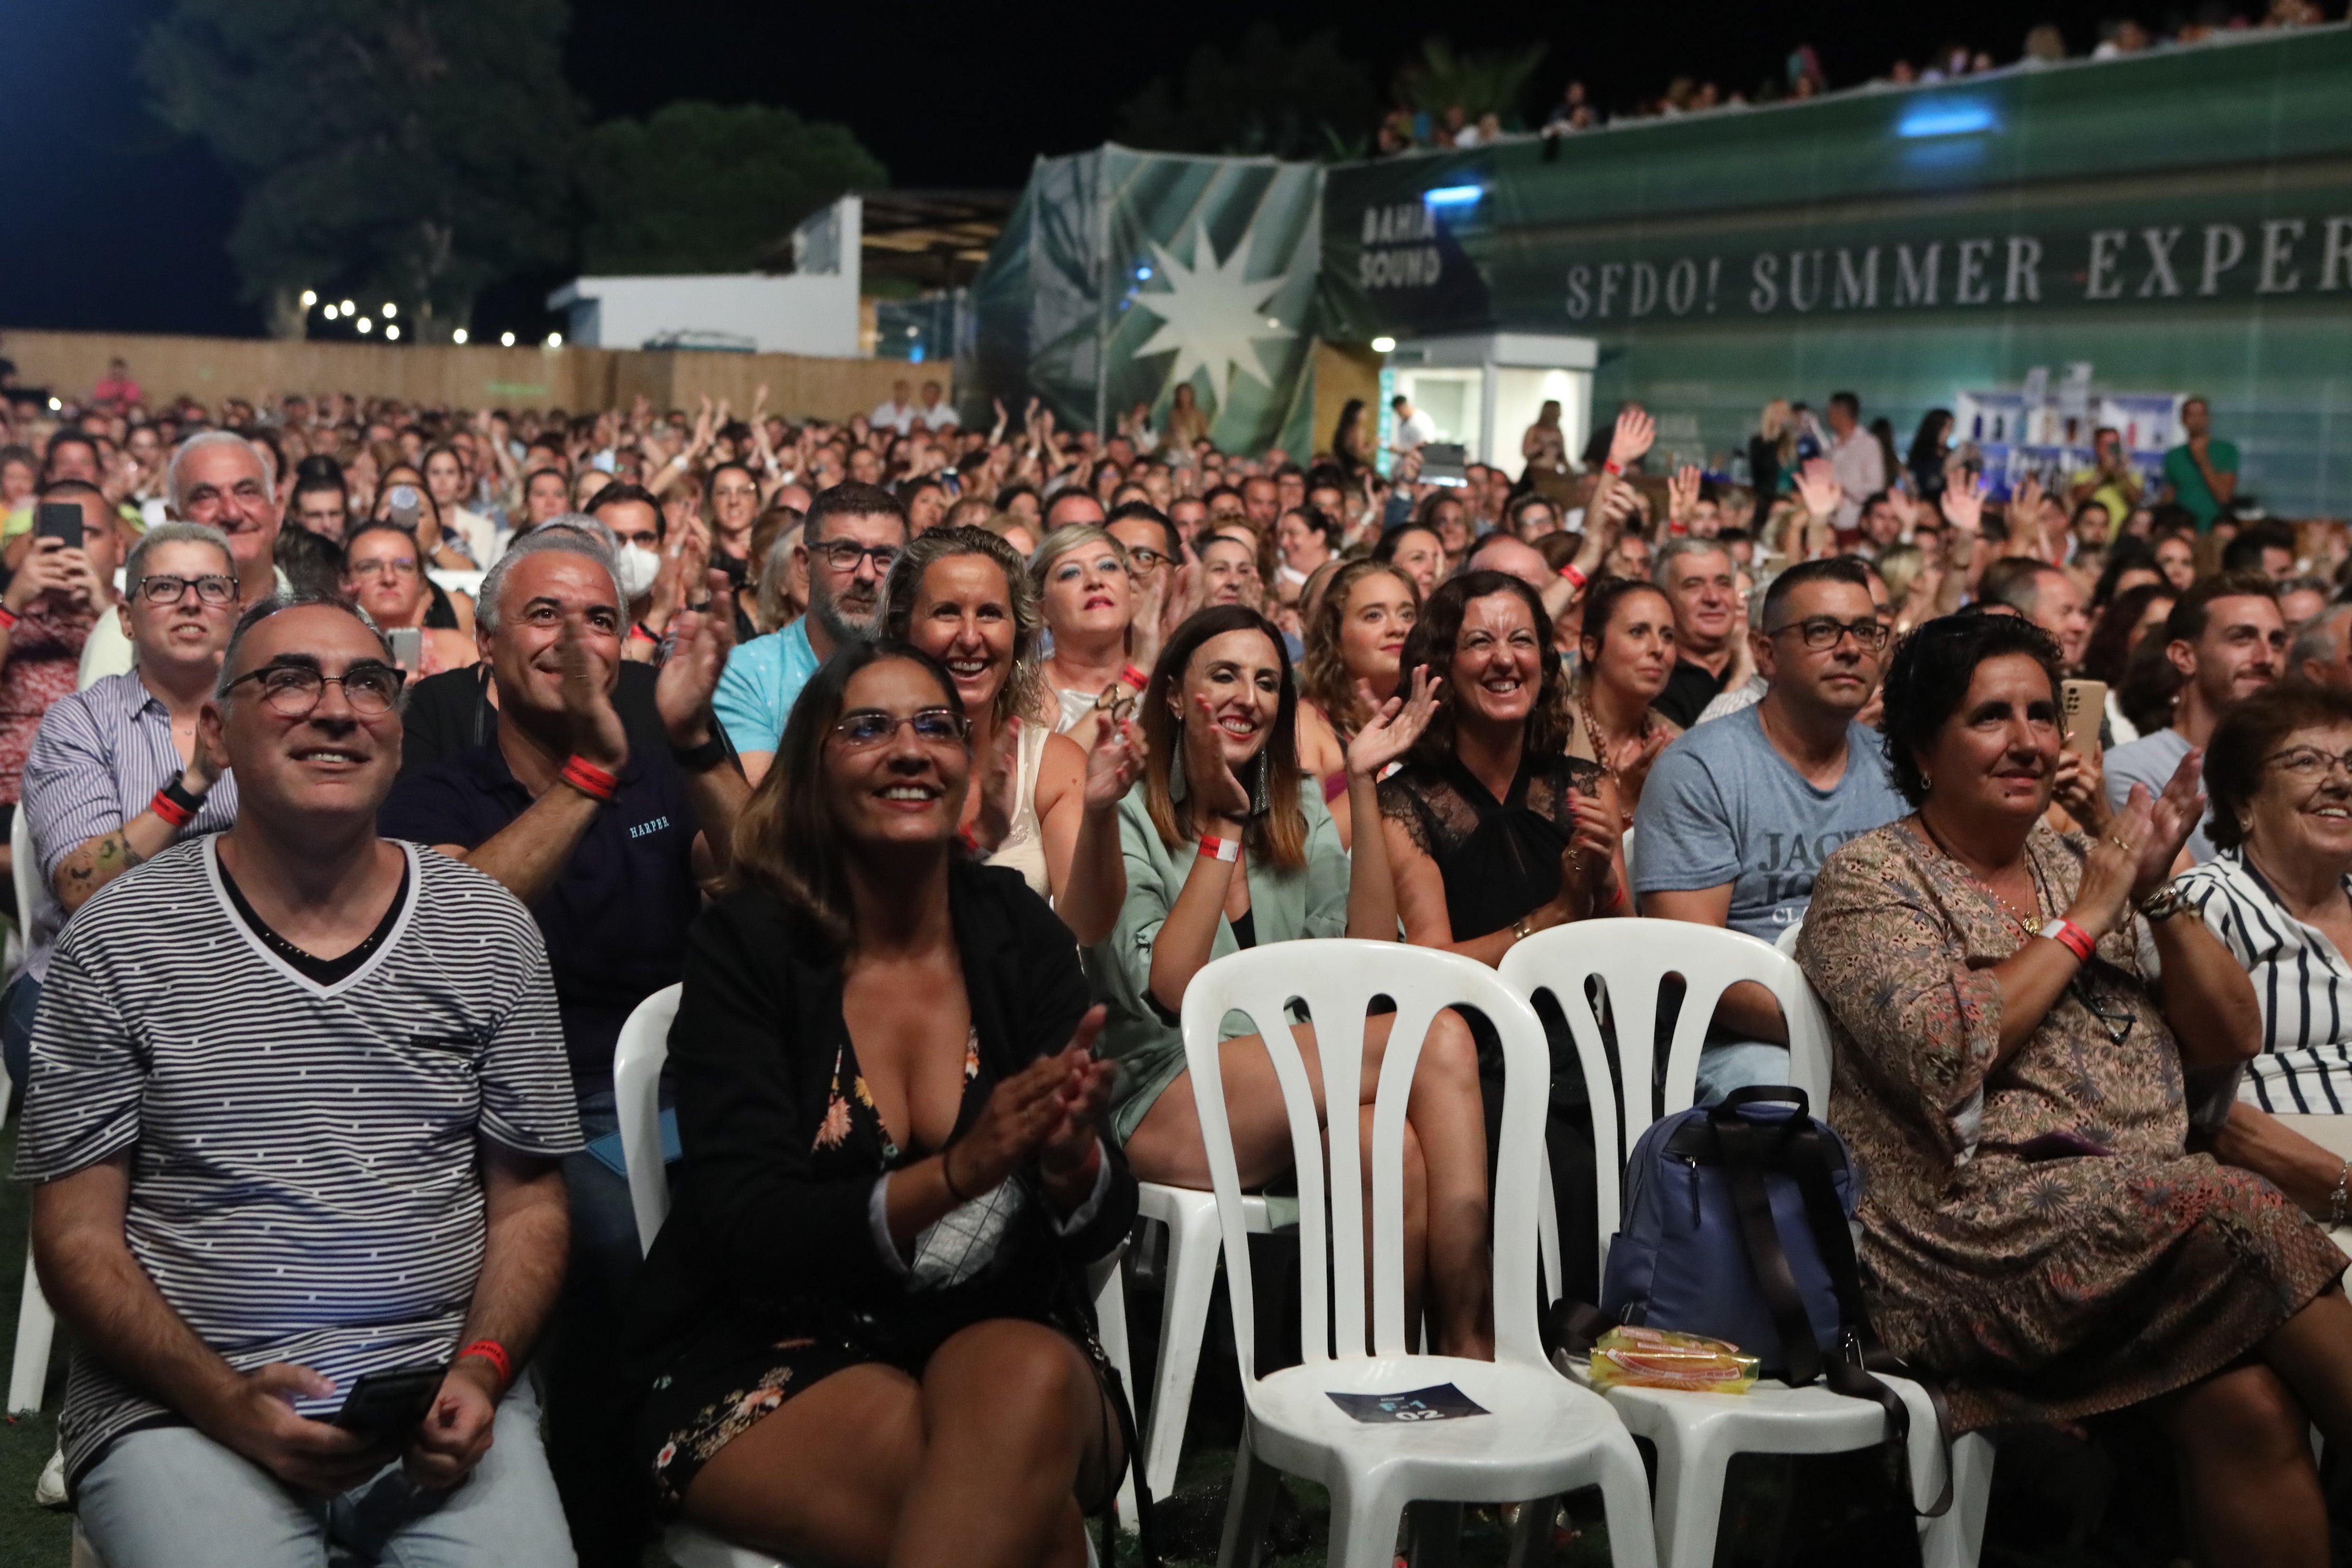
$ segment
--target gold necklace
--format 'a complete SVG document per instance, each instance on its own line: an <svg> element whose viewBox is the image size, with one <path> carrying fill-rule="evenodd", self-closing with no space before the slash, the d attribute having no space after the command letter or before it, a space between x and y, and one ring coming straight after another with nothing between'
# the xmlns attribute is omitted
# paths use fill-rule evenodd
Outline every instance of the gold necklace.
<svg viewBox="0 0 2352 1568"><path fill-rule="evenodd" d="M2039 936L2046 917L2040 911L2046 894L2040 873L2030 854L2025 857L2029 878L2034 887L2037 905L2036 912L2029 915L2018 910L1985 879L1978 875L1939 838L1923 813L1916 814L1921 829L1935 847L1992 900L2005 916L2017 925L2030 937Z"/></svg>

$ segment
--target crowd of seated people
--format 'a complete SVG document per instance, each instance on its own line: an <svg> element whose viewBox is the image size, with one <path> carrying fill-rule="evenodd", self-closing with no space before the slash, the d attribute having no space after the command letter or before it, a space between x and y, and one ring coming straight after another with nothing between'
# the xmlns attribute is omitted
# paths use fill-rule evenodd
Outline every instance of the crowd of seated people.
<svg viewBox="0 0 2352 1568"><path fill-rule="evenodd" d="M1193 977L1239 950L1339 937L1439 949L1492 967L1533 933L1589 920L1689 921L1792 948L1833 1021L1837 1076L1827 1115L1860 1152L1873 1326L1950 1395L1958 1429L2142 1411L2179 1447L2189 1531L2212 1561L2308 1561L2326 1525L2307 1428L2352 1441L2352 1320L2338 1289L2352 1182L2352 659L2335 589L2342 531L2109 510L1882 468L1862 496L1820 455L1764 497L1642 468L1655 426L1626 408L1588 463L1441 487L1332 451L1304 464L1054 426L663 415L466 416L295 398L236 428L120 405L42 434L29 503L72 506L81 542L28 529L0 586L0 777L37 861L23 966L0 1005L41 1279L76 1339L55 1481L107 1563L425 1561L634 1562L649 1521L678 1519L798 1563L1076 1564L1132 1447L1131 1413L1097 1353L1084 1277L1132 1227L1139 1181L1205 1188L1209 1168L1178 1019ZM1434 1350L1491 1354L1490 1167L1502 1068L1486 1019L1441 1011L1410 1082L1404 1143L1405 1289ZM676 1128L675 1211L644 1256L620 1159L613 1053L634 1009L681 984L661 1103ZM1545 1134L1571 1295L1595 1297L1594 1102L1556 1014ZM1280 1192L1292 1148L1270 1053L1237 1014L1218 1047L1243 1180ZM1786 1081L1788 1023L1760 988L1734 986L1709 1022L1701 1094ZM429 1366L432 1386L389 1427L334 1424L358 1379ZM161 475L159 510L104 477L131 451ZM1390 1025L1372 1018L1355 1114L1370 1117ZM2067 682L2105 681L2110 707L2068 723Z"/></svg>

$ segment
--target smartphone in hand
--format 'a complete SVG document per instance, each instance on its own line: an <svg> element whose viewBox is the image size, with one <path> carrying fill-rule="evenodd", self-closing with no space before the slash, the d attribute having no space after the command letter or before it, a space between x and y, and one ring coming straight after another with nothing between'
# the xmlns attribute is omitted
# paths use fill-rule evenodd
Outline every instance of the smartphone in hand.
<svg viewBox="0 0 2352 1568"><path fill-rule="evenodd" d="M36 516L36 538L58 538L67 549L81 550L85 542L85 519L80 504L73 501L38 503Z"/></svg>
<svg viewBox="0 0 2352 1568"><path fill-rule="evenodd" d="M331 1425L373 1436L396 1437L421 1424L433 1406L447 1373L446 1366L423 1366L363 1374L354 1384Z"/></svg>

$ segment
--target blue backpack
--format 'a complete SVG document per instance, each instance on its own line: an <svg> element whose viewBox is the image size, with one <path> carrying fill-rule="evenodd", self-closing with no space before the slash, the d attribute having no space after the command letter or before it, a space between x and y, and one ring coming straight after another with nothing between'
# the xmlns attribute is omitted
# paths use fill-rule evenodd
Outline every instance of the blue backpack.
<svg viewBox="0 0 2352 1568"><path fill-rule="evenodd" d="M1609 1252L1598 1320L1689 1332L1724 1340L1759 1358L1763 1371L1798 1387L1821 1379L1835 1393L1875 1401L1886 1414L1885 1455L1890 1476L1907 1497L1909 1410L1898 1394L1868 1369L1905 1371L1870 1335L1850 1226L1860 1196L1850 1152L1836 1131L1811 1117L1801 1089L1755 1086L1735 1090L1717 1106L1694 1108L1656 1122L1639 1139L1629 1164L1621 1226ZM1927 1517L1946 1511L1951 1496L1948 1424L1931 1385L1946 1442L1945 1488Z"/></svg>
<svg viewBox="0 0 2352 1568"><path fill-rule="evenodd" d="M1720 1338L1759 1358L1768 1375L1787 1376L1839 1351L1846 1321L1833 1269L1855 1270L1848 1222L1859 1196L1848 1149L1836 1132L1806 1114L1806 1097L1799 1089L1750 1087L1735 1091L1717 1106L1694 1108L1654 1123L1638 1141L1628 1166L1622 1223L1609 1251L1600 1305L1613 1321ZM1759 1270L1752 1231L1741 1207L1742 1190L1759 1185L1769 1212L1769 1252ZM1808 1330L1769 1300L1762 1272L1784 1273ZM1784 1329L1800 1345L1783 1344ZM1809 1197L1824 1212L1811 1214Z"/></svg>

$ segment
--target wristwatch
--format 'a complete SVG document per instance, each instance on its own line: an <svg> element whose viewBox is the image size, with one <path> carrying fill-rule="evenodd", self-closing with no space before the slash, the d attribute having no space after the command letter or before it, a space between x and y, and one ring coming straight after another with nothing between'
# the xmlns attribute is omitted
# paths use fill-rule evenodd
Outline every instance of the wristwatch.
<svg viewBox="0 0 2352 1568"><path fill-rule="evenodd" d="M2196 907L2176 883L2168 883L2137 905L2137 912L2151 922L2160 922L2182 912L2193 910Z"/></svg>
<svg viewBox="0 0 2352 1568"><path fill-rule="evenodd" d="M671 749L674 761L685 771L691 773L708 773L726 761L730 754L727 740L717 725L713 723L704 742L691 748L680 748L673 745Z"/></svg>

